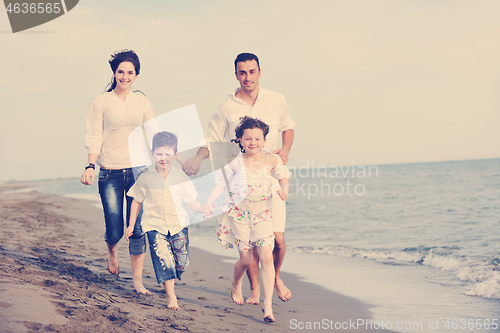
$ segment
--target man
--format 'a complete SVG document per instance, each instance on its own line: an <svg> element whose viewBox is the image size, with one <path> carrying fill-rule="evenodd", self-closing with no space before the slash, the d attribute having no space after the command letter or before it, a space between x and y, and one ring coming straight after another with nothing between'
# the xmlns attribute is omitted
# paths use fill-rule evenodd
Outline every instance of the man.
<svg viewBox="0 0 500 333"><path fill-rule="evenodd" d="M235 92L228 95L226 99L218 108L216 112L209 121L207 142L228 142L235 137L235 129L240 121L240 117L247 116L261 119L271 127L263 150L277 154L286 165L294 137L294 130L295 124L289 115L287 103L282 95L264 89L259 86L259 80L261 76L261 71L258 57L250 53L240 53L235 60L235 74L240 86ZM284 284L280 278L280 269L285 255L286 249L284 234L286 216L285 203L277 195L273 195L273 220L275 235L275 246L273 254L275 269L275 288L280 299L285 302L291 298L291 292ZM251 295L245 302L249 304L259 304L260 286L258 279L259 273L257 251L254 251L254 261L247 271L251 288ZM183 170L189 175L195 174L199 171L201 163L209 154L208 148L200 148L196 156L183 162ZM282 137L282 148L278 150L278 142L279 132Z"/></svg>

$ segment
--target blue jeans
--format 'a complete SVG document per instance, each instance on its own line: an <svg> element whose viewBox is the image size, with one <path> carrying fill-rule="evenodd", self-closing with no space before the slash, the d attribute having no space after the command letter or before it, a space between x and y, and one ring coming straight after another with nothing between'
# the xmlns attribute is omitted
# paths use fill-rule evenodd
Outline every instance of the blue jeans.
<svg viewBox="0 0 500 333"><path fill-rule="evenodd" d="M126 225L129 225L131 202L132 204L133 198L126 195L127 191L131 188L140 173L146 170L146 167L130 168L113 170L100 168L98 180L99 193L103 207L106 229L104 237L106 242L110 245L116 245L124 235L124 219L123 212L124 196L126 200ZM135 225L133 234L130 238L129 247L129 251L131 255L139 255L146 252L146 239L141 227L142 208L141 206Z"/></svg>
<svg viewBox="0 0 500 333"><path fill-rule="evenodd" d="M154 267L156 277L158 284L177 278L180 280L183 272L186 270L189 264L189 247L188 228L186 227L176 234L172 235L165 235L154 230L146 232L148 238L152 262Z"/></svg>

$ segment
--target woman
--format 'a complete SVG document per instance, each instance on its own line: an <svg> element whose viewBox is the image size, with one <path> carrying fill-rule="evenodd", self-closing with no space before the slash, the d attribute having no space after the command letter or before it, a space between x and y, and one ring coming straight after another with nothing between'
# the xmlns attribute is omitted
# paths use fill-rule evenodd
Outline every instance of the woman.
<svg viewBox="0 0 500 333"><path fill-rule="evenodd" d="M133 198L126 196L127 192L148 163L147 157L135 154L129 151L129 137L132 131L154 117L153 110L149 101L141 92L131 92L131 87L140 72L140 63L136 52L125 50L114 54L109 62L113 73L111 87L104 93L97 96L91 104L87 114L85 144L88 151L88 163L81 177L81 182L86 185L91 185L95 178L95 167L96 163L100 165L98 186L103 208L106 227L105 238L108 248L108 271L112 274L119 276L119 267L117 255L117 244L124 234L123 202L126 197L126 223L128 227L130 208ZM135 225L134 234L130 237L129 250L132 264L134 289L141 294L152 295L149 291L144 288L142 281L142 274L144 258L146 250L146 241L140 223L141 211Z"/></svg>

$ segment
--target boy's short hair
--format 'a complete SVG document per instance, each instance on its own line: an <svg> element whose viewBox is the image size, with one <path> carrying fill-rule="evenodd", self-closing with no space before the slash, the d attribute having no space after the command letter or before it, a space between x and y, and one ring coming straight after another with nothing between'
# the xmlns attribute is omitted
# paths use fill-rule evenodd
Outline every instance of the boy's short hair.
<svg viewBox="0 0 500 333"><path fill-rule="evenodd" d="M172 147L174 151L174 153L177 153L177 147L178 143L177 136L171 132L163 131L162 132L158 132L153 138L152 143L152 148L153 152L159 147Z"/></svg>

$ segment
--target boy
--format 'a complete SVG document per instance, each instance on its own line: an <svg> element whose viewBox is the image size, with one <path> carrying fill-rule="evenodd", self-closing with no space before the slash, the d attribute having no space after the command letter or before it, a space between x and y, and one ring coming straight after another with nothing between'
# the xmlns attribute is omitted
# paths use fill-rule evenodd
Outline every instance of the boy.
<svg viewBox="0 0 500 333"><path fill-rule="evenodd" d="M168 309L180 310L174 290L175 278L181 279L182 274L189 264L189 247L188 230L189 218L182 206L183 201L193 211L203 213L204 206L196 200L197 192L193 184L182 171L172 168L172 164L177 158L177 137L172 133L164 131L156 134L152 142L152 151L156 167L141 175L130 189L126 195L134 198L131 208L129 225L125 232L127 240L132 235L139 210L144 203L142 222L142 229L147 235L153 264L158 284L163 283L168 299Z"/></svg>

